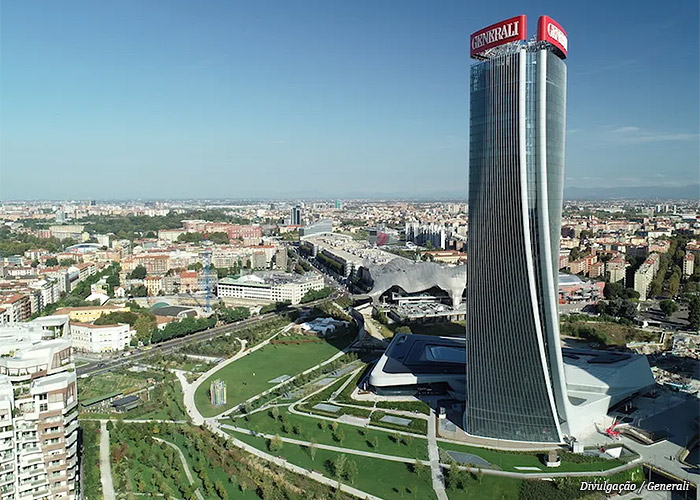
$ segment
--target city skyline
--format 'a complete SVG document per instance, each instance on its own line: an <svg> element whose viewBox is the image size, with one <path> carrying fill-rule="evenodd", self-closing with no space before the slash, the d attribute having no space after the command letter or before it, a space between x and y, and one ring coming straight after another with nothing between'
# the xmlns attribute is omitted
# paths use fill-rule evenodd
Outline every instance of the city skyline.
<svg viewBox="0 0 700 500"><path fill-rule="evenodd" d="M697 5L688 1L672 11L652 2L596 8L545 4L529 10L514 4L482 7L477 13L451 2L438 11L425 4L411 2L398 11L388 5L342 6L309 2L290 7L282 4L266 8L248 5L197 8L183 4L51 5L38 9L19 4L2 6L2 124L0 166L0 199L211 198L388 197L461 198L453 179L467 177L468 77L468 34L478 27L520 11L532 17L544 11L560 21L577 41L569 74L578 82L569 89L569 120L567 126L567 188L596 188L600 185L682 187L695 180L698 161L697 107Z"/></svg>

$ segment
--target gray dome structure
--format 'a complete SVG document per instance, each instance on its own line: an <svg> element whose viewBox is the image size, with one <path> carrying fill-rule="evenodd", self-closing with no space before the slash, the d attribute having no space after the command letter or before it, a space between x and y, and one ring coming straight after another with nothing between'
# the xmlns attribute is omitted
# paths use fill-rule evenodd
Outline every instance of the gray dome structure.
<svg viewBox="0 0 700 500"><path fill-rule="evenodd" d="M457 308L461 303L466 284L466 265L451 266L430 262L417 262L402 258L396 258L385 264L381 265L364 265L373 280L373 288L368 294L376 304L381 295L394 286L400 287L408 293L417 293L434 287L438 287L448 293L452 301L452 307Z"/></svg>

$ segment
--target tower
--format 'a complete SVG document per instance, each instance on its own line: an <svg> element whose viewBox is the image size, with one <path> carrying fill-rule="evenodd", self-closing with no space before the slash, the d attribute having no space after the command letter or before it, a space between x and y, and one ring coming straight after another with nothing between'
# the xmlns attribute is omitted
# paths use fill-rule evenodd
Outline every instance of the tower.
<svg viewBox="0 0 700 500"><path fill-rule="evenodd" d="M526 41L526 16L517 16L480 30L471 36L471 57L482 61L472 65L470 81L470 143L467 332L467 364L465 429L469 434L496 439L535 442L561 442L567 431L567 411L570 406L567 398L558 323L557 296L559 239L563 189L567 44L566 34L558 23L545 15L539 19L537 40Z"/></svg>

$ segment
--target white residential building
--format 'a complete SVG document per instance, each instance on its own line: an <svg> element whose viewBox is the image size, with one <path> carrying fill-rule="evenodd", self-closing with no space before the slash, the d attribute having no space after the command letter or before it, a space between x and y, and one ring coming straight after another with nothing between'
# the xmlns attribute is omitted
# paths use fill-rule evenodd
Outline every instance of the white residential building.
<svg viewBox="0 0 700 500"><path fill-rule="evenodd" d="M63 338L47 338L53 333L33 325L7 325L0 328L0 499L5 500L31 500L60 499L73 500L77 498L78 470L78 436L77 387L70 341Z"/></svg>

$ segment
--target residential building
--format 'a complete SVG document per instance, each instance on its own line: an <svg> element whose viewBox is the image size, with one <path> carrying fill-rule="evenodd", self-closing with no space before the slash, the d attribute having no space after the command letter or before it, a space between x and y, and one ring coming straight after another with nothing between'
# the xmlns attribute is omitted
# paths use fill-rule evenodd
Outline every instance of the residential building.
<svg viewBox="0 0 700 500"><path fill-rule="evenodd" d="M640 300L647 300L647 294L652 281L659 269L660 261L660 256L656 253L651 253L635 273L634 276L634 290L640 294Z"/></svg>
<svg viewBox="0 0 700 500"><path fill-rule="evenodd" d="M625 279L626 274L627 262L623 256L619 256L611 259L607 262L605 266L605 270L608 276L609 282L614 283L619 282Z"/></svg>
<svg viewBox="0 0 700 500"><path fill-rule="evenodd" d="M16 325L10 328L0 326L0 436L0 481L4 482L0 495L2 499L25 500L65 499L73 500L78 498L78 433L77 388L70 341L64 338L46 339L52 333L29 325Z"/></svg>
<svg viewBox="0 0 700 500"><path fill-rule="evenodd" d="M694 261L695 257L692 252L686 252L683 259L683 267L682 271L684 276L691 276L694 272Z"/></svg>
<svg viewBox="0 0 700 500"><path fill-rule="evenodd" d="M0 306L7 311L7 317L9 318L9 322L21 322L29 319L32 313L31 301L29 295L25 294L13 294L8 296L0 296Z"/></svg>
<svg viewBox="0 0 700 500"><path fill-rule="evenodd" d="M148 291L148 295L153 296L157 295L162 290L163 280L162 276L147 276L144 280L144 284Z"/></svg>

